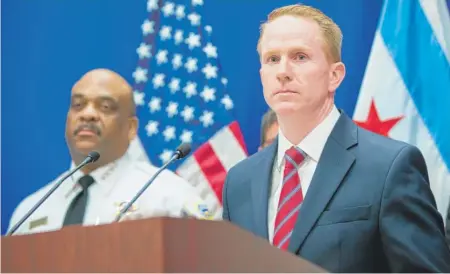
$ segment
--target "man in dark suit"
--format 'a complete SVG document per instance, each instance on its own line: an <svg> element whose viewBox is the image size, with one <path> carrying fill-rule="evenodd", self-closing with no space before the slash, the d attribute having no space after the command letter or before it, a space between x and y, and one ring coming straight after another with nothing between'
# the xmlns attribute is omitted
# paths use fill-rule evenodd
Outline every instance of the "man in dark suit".
<svg viewBox="0 0 450 274"><path fill-rule="evenodd" d="M421 153L416 147L375 134L360 128L342 111L334 106L334 94L345 75L345 67L341 60L342 33L337 25L319 10L304 5L293 5L276 9L269 15L268 22L261 27L261 36L258 43L261 65L260 73L266 102L277 114L279 129L278 137L271 145L239 163L228 172L223 194L223 218L267 240L276 247L298 255L332 272L450 272L450 251L445 242L443 219L437 210L434 198L430 188L426 165Z"/></svg>

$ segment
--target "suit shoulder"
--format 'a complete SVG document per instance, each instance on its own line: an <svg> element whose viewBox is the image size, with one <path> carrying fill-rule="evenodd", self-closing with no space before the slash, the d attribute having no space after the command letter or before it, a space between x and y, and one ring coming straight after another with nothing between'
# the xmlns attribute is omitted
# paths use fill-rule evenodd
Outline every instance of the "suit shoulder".
<svg viewBox="0 0 450 274"><path fill-rule="evenodd" d="M395 167L406 167L412 165L427 173L427 169L424 157L421 151L415 146L399 140L397 140L371 132L367 130L359 128L358 139L359 154L363 157L371 169L376 169L381 172L382 171L387 173Z"/></svg>
<svg viewBox="0 0 450 274"><path fill-rule="evenodd" d="M266 157L270 157L267 153L267 148L264 149L255 153L240 161L230 168L229 172L227 173L234 172L239 172L244 171L242 172L247 172L253 168L258 163L259 163L262 158Z"/></svg>
<svg viewBox="0 0 450 274"><path fill-rule="evenodd" d="M420 153L419 149L415 146L402 141L371 132L362 128L358 128L358 134L359 136L358 141L358 145L362 146L366 149L370 149L371 153L374 153L384 155L385 158L394 157L395 159L400 152L404 150L413 152Z"/></svg>

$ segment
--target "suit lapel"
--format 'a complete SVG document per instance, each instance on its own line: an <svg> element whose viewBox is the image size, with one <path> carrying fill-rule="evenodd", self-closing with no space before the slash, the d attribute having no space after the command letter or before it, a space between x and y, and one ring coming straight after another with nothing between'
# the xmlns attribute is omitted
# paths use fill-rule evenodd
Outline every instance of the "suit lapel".
<svg viewBox="0 0 450 274"><path fill-rule="evenodd" d="M251 184L252 202L255 229L255 233L261 237L268 239L268 210L269 188L271 183L273 163L276 155L278 141L274 140L272 144L260 153L260 160L255 165L255 170L251 170L256 176L252 180Z"/></svg>
<svg viewBox="0 0 450 274"><path fill-rule="evenodd" d="M354 162L355 158L353 154L347 150L357 143L357 128L349 118L343 113L342 113L331 134L325 146L299 213L297 220L290 242L288 249L293 253L297 252L312 229L318 219Z"/></svg>

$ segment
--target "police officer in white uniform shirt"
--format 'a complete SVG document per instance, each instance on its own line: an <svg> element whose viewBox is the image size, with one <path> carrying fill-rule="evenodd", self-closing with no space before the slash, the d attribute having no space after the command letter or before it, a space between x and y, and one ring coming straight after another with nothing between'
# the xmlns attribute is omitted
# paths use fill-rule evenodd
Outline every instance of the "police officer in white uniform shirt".
<svg viewBox="0 0 450 274"><path fill-rule="evenodd" d="M66 139L73 162L76 166L81 163L91 151L98 151L101 156L96 162L89 164L71 176L46 200L14 234L24 234L56 230L68 225L95 225L113 222L121 208L141 189L158 169L146 162L133 159L127 151L132 140L136 137L138 125L133 97L132 89L125 79L114 72L104 69L96 69L87 73L73 86L70 107L67 115L66 128ZM196 189L183 179L169 170L164 170L155 180L129 210L125 219L131 219L162 216L181 217L186 213L186 208L190 208L194 205L205 205ZM9 224L10 229L46 194L53 185L70 171L66 171L53 181L23 200L15 210Z"/></svg>

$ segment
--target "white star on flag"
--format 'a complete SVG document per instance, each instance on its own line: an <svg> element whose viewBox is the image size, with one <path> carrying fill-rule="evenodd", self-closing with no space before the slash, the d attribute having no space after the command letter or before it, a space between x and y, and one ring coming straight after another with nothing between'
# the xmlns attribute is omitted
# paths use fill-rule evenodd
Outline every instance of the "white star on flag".
<svg viewBox="0 0 450 274"><path fill-rule="evenodd" d="M145 99L144 101L145 93L141 92L137 90L136 89L133 93L134 101L137 106L140 106L145 104Z"/></svg>
<svg viewBox="0 0 450 274"><path fill-rule="evenodd" d="M203 124L204 127L207 127L213 124L214 123L213 119L214 113L210 111L204 111L202 116L199 119Z"/></svg>
<svg viewBox="0 0 450 274"><path fill-rule="evenodd" d="M195 6L199 5L199 6L203 5L203 0L192 0L192 5Z"/></svg>
<svg viewBox="0 0 450 274"><path fill-rule="evenodd" d="M209 63L207 63L205 67L202 70L202 71L205 75L206 79L216 78L217 76L217 67L213 66Z"/></svg>
<svg viewBox="0 0 450 274"><path fill-rule="evenodd" d="M192 50L196 47L199 47L200 45L200 35L195 34L191 32L190 31L188 38L186 38L185 43L188 44L189 49Z"/></svg>
<svg viewBox="0 0 450 274"><path fill-rule="evenodd" d="M183 40L183 31L181 30L176 30L174 37L175 43L176 45L180 44Z"/></svg>
<svg viewBox="0 0 450 274"><path fill-rule="evenodd" d="M160 110L161 108L161 98L156 97L152 97L148 104L148 106L150 110L151 113L153 113Z"/></svg>
<svg viewBox="0 0 450 274"><path fill-rule="evenodd" d="M185 106L184 110L181 112L181 116L182 116L185 122L188 122L194 118L194 108L189 106Z"/></svg>
<svg viewBox="0 0 450 274"><path fill-rule="evenodd" d="M229 110L233 108L233 103L231 99L228 95L226 95L221 99L221 102L225 107L228 111Z"/></svg>
<svg viewBox="0 0 450 274"><path fill-rule="evenodd" d="M190 20L191 24L191 25L196 26L200 25L201 16L200 16L196 13L192 13L188 15L188 19Z"/></svg>
<svg viewBox="0 0 450 274"><path fill-rule="evenodd" d="M169 104L166 109L167 113L170 118L177 114L178 112L177 107L178 109L178 103L174 102L169 102Z"/></svg>
<svg viewBox="0 0 450 274"><path fill-rule="evenodd" d="M168 61L167 59L168 51L166 50L159 50L155 57L157 61L158 65L160 65L167 62Z"/></svg>
<svg viewBox="0 0 450 274"><path fill-rule="evenodd" d="M175 12L176 16L177 19L180 20L184 18L185 16L185 6L182 5L178 5Z"/></svg>
<svg viewBox="0 0 450 274"><path fill-rule="evenodd" d="M174 93L180 90L180 79L178 78L172 78L169 84L169 86L171 93Z"/></svg>
<svg viewBox="0 0 450 274"><path fill-rule="evenodd" d="M161 161L164 163L168 162L172 156L172 151L166 149L165 148L163 152L160 156Z"/></svg>
<svg viewBox="0 0 450 274"><path fill-rule="evenodd" d="M163 26L160 32L160 36L162 41L164 41L169 39L173 36L171 36L172 27L170 26Z"/></svg>
<svg viewBox="0 0 450 274"><path fill-rule="evenodd" d="M203 50L209 59L210 58L217 58L217 48L210 43L208 43L203 49Z"/></svg>
<svg viewBox="0 0 450 274"><path fill-rule="evenodd" d="M171 126L167 126L163 132L164 138L165 136L165 141L168 142L172 139L176 138L175 137L175 129L176 131L175 127Z"/></svg>
<svg viewBox="0 0 450 274"><path fill-rule="evenodd" d="M148 0L147 3L147 11L150 12L154 10L157 10L159 8L158 4L158 0Z"/></svg>
<svg viewBox="0 0 450 274"><path fill-rule="evenodd" d="M214 101L215 99L215 89L207 86L205 86L203 90L200 94L205 102Z"/></svg>
<svg viewBox="0 0 450 274"><path fill-rule="evenodd" d="M152 81L153 83L154 90L155 89L157 89L164 86L165 84L165 80L164 82L165 75L160 73L157 74L156 73Z"/></svg>
<svg viewBox="0 0 450 274"><path fill-rule="evenodd" d="M159 123L156 121L149 121L146 126L145 128L148 136L151 136L158 133L158 129Z"/></svg>
<svg viewBox="0 0 450 274"><path fill-rule="evenodd" d="M145 82L148 80L147 77L147 69L144 69L140 67L137 67L135 71L134 71L132 75L136 82L136 83L140 83Z"/></svg>
<svg viewBox="0 0 450 274"><path fill-rule="evenodd" d="M192 142L192 138L193 132L191 131L183 130L183 132L180 137L181 142L186 143L190 143Z"/></svg>
<svg viewBox="0 0 450 274"><path fill-rule="evenodd" d="M197 69L197 64L198 60L196 58L188 57L188 59L186 63L185 62L185 67L188 72L191 73L197 70L198 68Z"/></svg>
<svg viewBox="0 0 450 274"><path fill-rule="evenodd" d="M166 2L162 9L161 10L163 13L165 17L167 17L173 15L175 6L174 3L170 2Z"/></svg>
<svg viewBox="0 0 450 274"><path fill-rule="evenodd" d="M174 54L172 61L173 69L176 70L182 66L182 55L180 54Z"/></svg>

